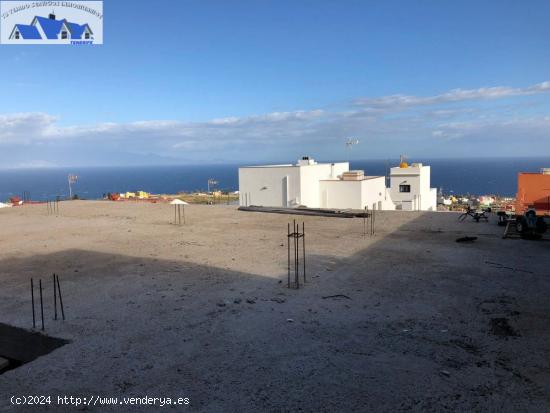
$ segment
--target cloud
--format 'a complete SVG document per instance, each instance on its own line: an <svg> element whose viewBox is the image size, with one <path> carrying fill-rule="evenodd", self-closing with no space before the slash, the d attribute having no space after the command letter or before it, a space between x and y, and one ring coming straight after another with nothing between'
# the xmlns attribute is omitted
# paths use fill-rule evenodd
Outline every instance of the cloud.
<svg viewBox="0 0 550 413"><path fill-rule="evenodd" d="M0 143L9 142L17 142L22 143L29 142L37 138L41 138L48 134L57 118L44 113L17 113L13 114L0 114Z"/></svg>
<svg viewBox="0 0 550 413"><path fill-rule="evenodd" d="M30 161L19 163L14 166L14 168L36 169L47 168L55 167L58 166L54 163L49 161L43 160L30 160Z"/></svg>
<svg viewBox="0 0 550 413"><path fill-rule="evenodd" d="M490 100L521 96L531 95L550 92L550 80L523 88L499 87L487 87L475 89L454 89L439 95L430 96L394 95L372 98L361 98L354 101L355 105L367 109L378 110L386 108L402 108L418 106L434 105L454 102L471 101Z"/></svg>
<svg viewBox="0 0 550 413"><path fill-rule="evenodd" d="M534 142L539 143L542 147L547 146L550 141L550 117L545 116L541 117L531 117L499 120L493 119L479 119L470 121L445 123L438 125L438 129L433 131L432 136L444 139L462 139L475 144L479 142L495 141L503 144L512 143L526 144L529 142ZM534 154L541 155L534 146Z"/></svg>
<svg viewBox="0 0 550 413"><path fill-rule="evenodd" d="M456 89L436 96L420 97L403 95L385 96L361 100L361 107L353 106L330 111L317 109L267 113L240 117L231 116L200 122L173 120L146 120L123 123L110 122L87 125L69 125L60 117L45 113L20 113L0 115L0 161L2 165L27 165L34 159L40 159L40 165L65 164L69 162L109 163L207 161L218 157L230 161L271 160L279 161L305 154L309 154L327 159L386 157L391 153L404 151L412 155L417 152L430 156L434 154L451 156L475 148L488 156L493 154L493 148L503 151L522 142L538 142L521 149L538 155L542 150L550 150L550 120L546 115L547 101L524 104L486 105L482 108L465 105L449 107L445 103L473 100L496 100L507 97L541 94L550 91L550 82L545 82L523 88L500 87L465 90ZM344 146L349 137L360 139L361 143L351 151Z"/></svg>

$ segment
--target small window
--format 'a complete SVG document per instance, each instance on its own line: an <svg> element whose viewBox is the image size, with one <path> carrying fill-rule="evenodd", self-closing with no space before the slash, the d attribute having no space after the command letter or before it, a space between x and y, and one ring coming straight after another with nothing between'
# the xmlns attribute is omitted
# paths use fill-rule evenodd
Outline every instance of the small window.
<svg viewBox="0 0 550 413"><path fill-rule="evenodd" d="M68 38L68 34L67 31L62 31L61 36L62 39L66 39Z"/></svg>
<svg viewBox="0 0 550 413"><path fill-rule="evenodd" d="M399 188L399 192L404 193L410 193L411 191L410 185L400 185Z"/></svg>
<svg viewBox="0 0 550 413"><path fill-rule="evenodd" d="M15 39L20 39L20 34L21 33L17 32L15 34Z"/></svg>
<svg viewBox="0 0 550 413"><path fill-rule="evenodd" d="M90 39L90 33L85 33L85 39Z"/></svg>

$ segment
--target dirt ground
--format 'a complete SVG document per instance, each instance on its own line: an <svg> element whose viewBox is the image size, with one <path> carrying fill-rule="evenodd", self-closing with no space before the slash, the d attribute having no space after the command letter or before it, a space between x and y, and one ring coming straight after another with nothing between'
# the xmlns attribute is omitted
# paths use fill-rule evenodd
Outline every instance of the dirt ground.
<svg viewBox="0 0 550 413"><path fill-rule="evenodd" d="M342 219L241 212L232 206L186 206L186 225L173 226L173 206L162 204L118 203L106 201L61 202L59 216L48 215L45 205L0 209L0 323L31 329L30 277L44 281L46 334L71 342L0 376L0 411L67 411L344 412L451 411L550 412L550 242L501 239L502 231L494 219L490 223L458 222L456 213L378 212L375 236L363 236L363 219ZM104 406L14 406L10 402L11 395L63 395L85 397L189 397L190 405L174 407ZM305 222L308 284L299 290L286 288L287 268L286 230L292 219ZM53 321L52 272L59 274L67 320ZM461 244L454 241L464 235L478 236L477 242Z"/></svg>

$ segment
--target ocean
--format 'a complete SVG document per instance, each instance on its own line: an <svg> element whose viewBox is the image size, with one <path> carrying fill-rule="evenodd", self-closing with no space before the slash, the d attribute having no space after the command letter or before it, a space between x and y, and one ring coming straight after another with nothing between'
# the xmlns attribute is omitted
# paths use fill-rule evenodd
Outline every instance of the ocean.
<svg viewBox="0 0 550 413"><path fill-rule="evenodd" d="M69 173L77 175L79 180L73 185L73 193L84 199L98 199L108 192L120 192L142 190L153 193L171 193L195 191L206 191L209 178L218 181L217 189L234 191L238 189L238 165L183 165L181 166L115 167L85 167L0 170L0 201L4 201L15 195L22 197L24 191L30 192L30 198L37 201L53 199L57 196L64 198L69 196L67 177ZM543 167L550 167L550 157L537 158L453 159L436 159L414 160L431 166L431 186L442 190L447 194L468 194L477 195L494 194L504 196L515 196L518 172L537 172ZM365 160L363 161L350 161L350 169L363 169L367 175L385 175L388 167L397 165L398 160Z"/></svg>

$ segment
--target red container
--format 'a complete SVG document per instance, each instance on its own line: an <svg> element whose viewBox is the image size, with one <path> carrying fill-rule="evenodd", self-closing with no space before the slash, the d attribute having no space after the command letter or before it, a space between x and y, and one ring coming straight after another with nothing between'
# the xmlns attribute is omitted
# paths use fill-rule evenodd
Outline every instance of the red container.
<svg viewBox="0 0 550 413"><path fill-rule="evenodd" d="M524 213L528 208L533 207L537 210L537 215L550 215L550 174L536 173L518 173L518 191L516 197L516 214L519 215Z"/></svg>

